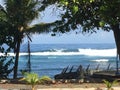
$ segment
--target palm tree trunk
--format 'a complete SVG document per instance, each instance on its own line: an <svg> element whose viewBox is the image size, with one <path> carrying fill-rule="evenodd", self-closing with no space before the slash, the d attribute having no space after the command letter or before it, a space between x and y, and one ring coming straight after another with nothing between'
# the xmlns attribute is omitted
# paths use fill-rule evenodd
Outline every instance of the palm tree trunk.
<svg viewBox="0 0 120 90"><path fill-rule="evenodd" d="M19 38L17 42L16 53L15 61L14 68L14 76L13 77L14 79L17 78L18 65L19 56L20 46L20 40Z"/></svg>
<svg viewBox="0 0 120 90"><path fill-rule="evenodd" d="M120 29L119 24L115 24L117 25L113 25L112 27L114 34L114 36L116 44L117 52L116 65L116 74L119 74L119 67L118 63L120 59Z"/></svg>
<svg viewBox="0 0 120 90"><path fill-rule="evenodd" d="M28 61L27 66L29 67L27 67L30 74L31 70L31 66L30 55L30 42L28 40Z"/></svg>

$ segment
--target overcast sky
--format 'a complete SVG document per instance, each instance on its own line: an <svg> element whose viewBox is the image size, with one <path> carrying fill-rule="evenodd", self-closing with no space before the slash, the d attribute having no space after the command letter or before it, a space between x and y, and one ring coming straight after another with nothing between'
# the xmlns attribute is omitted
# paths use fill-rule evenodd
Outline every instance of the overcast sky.
<svg viewBox="0 0 120 90"><path fill-rule="evenodd" d="M54 37L53 37L49 34L39 34L41 35L36 34L32 36L32 43L37 44L45 44L43 43L48 44L50 44L55 43L53 44L58 43L63 43L67 44L68 43L72 44L76 43L74 44L79 43L77 44L82 43L114 43L114 38L112 30L111 32L107 32L100 30L100 31L94 34L88 35L90 34L86 34L84 35L80 33L81 34L75 34L75 32L71 32L66 34L61 34L60 36L58 35ZM48 9L47 11L41 14L40 13L41 18L34 20L33 24L41 22L51 22L57 19L59 19L59 17L56 17L56 13L51 13L51 9ZM2 1L4 0L0 0L0 4L4 4L3 3ZM26 41L23 42L26 43Z"/></svg>

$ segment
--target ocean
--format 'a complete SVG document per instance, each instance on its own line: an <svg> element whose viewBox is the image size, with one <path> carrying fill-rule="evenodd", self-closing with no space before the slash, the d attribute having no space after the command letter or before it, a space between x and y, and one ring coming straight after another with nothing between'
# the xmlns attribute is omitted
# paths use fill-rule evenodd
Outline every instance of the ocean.
<svg viewBox="0 0 120 90"><path fill-rule="evenodd" d="M31 44L30 49L31 47L31 67L32 71L40 75L38 76L42 76L46 75L52 78L54 78L54 74L55 75L62 72L60 71L64 70L62 69L68 66L70 67L74 65L74 66L78 67L77 66L81 65L84 67L82 68L87 68L87 67L89 64L91 69L96 68L99 64L99 68L102 69L107 69L107 68L110 63L110 68L115 68L116 64L116 48L115 44ZM27 65L28 58L27 49L27 44L25 44L21 46L19 62L19 67L18 65L19 73L18 71L19 76L21 75L20 70L22 70L26 69ZM10 75L12 75L11 73Z"/></svg>

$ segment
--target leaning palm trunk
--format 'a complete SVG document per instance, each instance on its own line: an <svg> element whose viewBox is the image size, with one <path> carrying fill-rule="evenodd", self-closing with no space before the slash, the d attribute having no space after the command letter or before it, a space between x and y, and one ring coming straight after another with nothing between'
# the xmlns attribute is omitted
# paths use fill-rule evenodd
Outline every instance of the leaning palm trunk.
<svg viewBox="0 0 120 90"><path fill-rule="evenodd" d="M119 24L115 24L117 25L113 25L112 27L114 34L114 36L116 44L117 52L116 65L116 74L119 74L119 68L117 67L119 67L118 63L120 59L120 31Z"/></svg>

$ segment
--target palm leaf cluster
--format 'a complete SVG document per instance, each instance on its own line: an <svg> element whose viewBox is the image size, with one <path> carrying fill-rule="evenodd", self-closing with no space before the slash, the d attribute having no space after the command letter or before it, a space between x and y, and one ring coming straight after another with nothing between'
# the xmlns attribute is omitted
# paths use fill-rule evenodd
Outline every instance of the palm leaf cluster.
<svg viewBox="0 0 120 90"><path fill-rule="evenodd" d="M21 80L24 80L29 84L32 86L32 90L35 90L35 85L39 83L39 78L38 74L34 73L25 73L25 77Z"/></svg>
<svg viewBox="0 0 120 90"><path fill-rule="evenodd" d="M17 39L20 38L22 39L23 37L28 36L31 34L38 33L47 33L51 31L53 29L49 28L55 25L52 23L41 23L37 22L40 24L31 25L31 23L34 19L39 17L40 15L39 16L41 6L39 1L37 0L5 0L5 8L1 6L0 17L0 24L1 28L0 26L2 32L0 32L4 34L3 31L5 31L5 27L6 29L6 30L10 31L9 34L14 37L14 42L17 42ZM20 40L21 42L23 41L21 40ZM6 28L7 27L9 28Z"/></svg>
<svg viewBox="0 0 120 90"><path fill-rule="evenodd" d="M115 80L112 82L105 80L102 81L105 83L105 84L107 88L107 90L113 90L110 88L114 87L112 86L118 83L118 82L119 81Z"/></svg>
<svg viewBox="0 0 120 90"><path fill-rule="evenodd" d="M38 74L34 73L26 73L25 76L24 80L28 82L26 83L30 83L28 84L32 83L33 85L37 83L38 83L39 79L39 78Z"/></svg>

